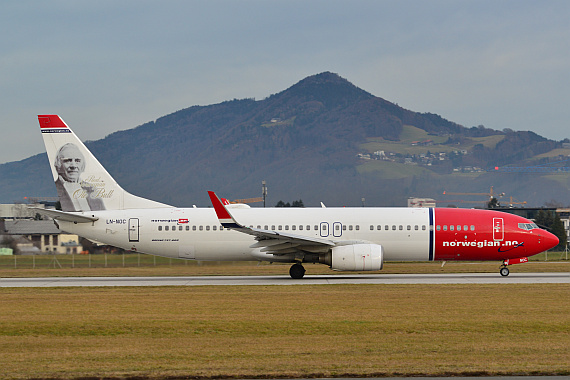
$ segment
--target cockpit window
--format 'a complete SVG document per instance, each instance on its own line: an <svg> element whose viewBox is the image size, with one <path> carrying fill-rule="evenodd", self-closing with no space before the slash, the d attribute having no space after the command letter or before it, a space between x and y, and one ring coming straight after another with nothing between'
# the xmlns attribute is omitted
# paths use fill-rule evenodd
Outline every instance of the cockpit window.
<svg viewBox="0 0 570 380"><path fill-rule="evenodd" d="M519 223L518 226L521 229L526 230L530 230L540 228L534 223Z"/></svg>

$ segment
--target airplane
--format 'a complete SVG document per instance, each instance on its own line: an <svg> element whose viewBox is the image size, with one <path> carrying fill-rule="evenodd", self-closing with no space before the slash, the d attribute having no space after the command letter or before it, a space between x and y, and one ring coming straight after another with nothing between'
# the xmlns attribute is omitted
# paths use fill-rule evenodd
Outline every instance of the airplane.
<svg viewBox="0 0 570 380"><path fill-rule="evenodd" d="M294 279L304 278L304 263L322 263L337 271L380 271L386 261L501 261L500 275L509 276L509 265L527 262L529 257L558 245L558 238L529 220L516 215L491 210L439 208L337 208L329 207L309 208L253 208L244 204L231 204L211 191L208 192L213 208L179 208L130 194L119 185L58 115L37 115L62 210L36 209L40 213L51 217L60 229L99 242L136 252L173 258L206 261L262 261L291 263L289 274Z"/></svg>

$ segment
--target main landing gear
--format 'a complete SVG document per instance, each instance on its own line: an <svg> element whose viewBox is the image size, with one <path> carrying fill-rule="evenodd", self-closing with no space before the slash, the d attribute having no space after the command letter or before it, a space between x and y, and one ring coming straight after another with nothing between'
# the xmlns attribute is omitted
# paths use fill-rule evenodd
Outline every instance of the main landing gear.
<svg viewBox="0 0 570 380"><path fill-rule="evenodd" d="M289 273L290 273L291 278L295 279L299 279L303 278L306 270L305 269L301 263L295 263L295 264L291 266Z"/></svg>

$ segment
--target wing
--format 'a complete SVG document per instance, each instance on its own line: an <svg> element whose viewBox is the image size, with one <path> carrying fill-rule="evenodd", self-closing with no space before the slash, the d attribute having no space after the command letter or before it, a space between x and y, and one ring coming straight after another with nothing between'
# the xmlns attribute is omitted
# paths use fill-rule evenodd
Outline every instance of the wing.
<svg viewBox="0 0 570 380"><path fill-rule="evenodd" d="M333 241L326 239L303 236L280 231L266 230L248 227L243 225L236 221L229 211L214 192L208 191L213 206L219 220L223 227L254 236L257 242L250 246L252 248L261 248L261 252L269 254L290 254L303 251L315 253L322 252L326 252L336 245Z"/></svg>

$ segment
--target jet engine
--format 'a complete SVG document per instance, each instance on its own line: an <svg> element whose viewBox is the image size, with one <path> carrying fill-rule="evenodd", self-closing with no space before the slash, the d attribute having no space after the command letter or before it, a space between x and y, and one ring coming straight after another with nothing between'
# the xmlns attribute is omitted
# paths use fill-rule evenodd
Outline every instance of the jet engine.
<svg viewBox="0 0 570 380"><path fill-rule="evenodd" d="M327 253L320 256L320 263L329 265L333 270L354 271L375 271L383 269L383 248L381 245L373 244L350 244L352 245L339 246L332 248L332 250Z"/></svg>

